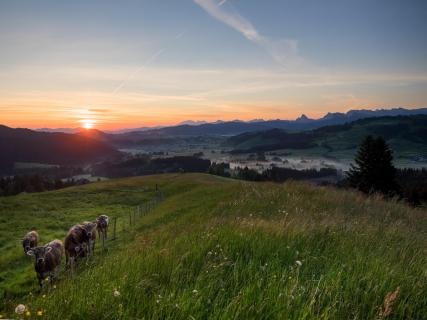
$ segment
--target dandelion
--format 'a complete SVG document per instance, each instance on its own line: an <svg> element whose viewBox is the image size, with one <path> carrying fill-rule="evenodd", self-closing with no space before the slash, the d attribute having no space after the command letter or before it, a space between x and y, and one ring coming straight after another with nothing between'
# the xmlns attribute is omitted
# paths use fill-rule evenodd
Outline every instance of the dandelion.
<svg viewBox="0 0 427 320"><path fill-rule="evenodd" d="M31 313L28 309L25 313L25 314L26 317L30 317L31 315Z"/></svg>
<svg viewBox="0 0 427 320"><path fill-rule="evenodd" d="M23 304L18 304L16 308L15 309L15 313L19 314L19 315L23 314L26 310L26 306Z"/></svg>
<svg viewBox="0 0 427 320"><path fill-rule="evenodd" d="M302 266L302 262L300 260L296 260L295 262L300 268Z"/></svg>
<svg viewBox="0 0 427 320"><path fill-rule="evenodd" d="M117 289L114 289L113 293L114 297L117 297L115 298L120 297L121 294L120 293Z"/></svg>
<svg viewBox="0 0 427 320"><path fill-rule="evenodd" d="M36 313L37 316L39 317L43 316L43 310L38 310Z"/></svg>

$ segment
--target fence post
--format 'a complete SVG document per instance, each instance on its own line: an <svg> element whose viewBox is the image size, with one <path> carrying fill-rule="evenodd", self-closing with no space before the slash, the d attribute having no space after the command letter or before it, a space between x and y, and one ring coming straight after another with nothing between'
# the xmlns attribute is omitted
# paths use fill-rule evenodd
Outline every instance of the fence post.
<svg viewBox="0 0 427 320"><path fill-rule="evenodd" d="M115 240L116 238L116 229L117 217L114 217L113 220L113 236L112 240Z"/></svg>

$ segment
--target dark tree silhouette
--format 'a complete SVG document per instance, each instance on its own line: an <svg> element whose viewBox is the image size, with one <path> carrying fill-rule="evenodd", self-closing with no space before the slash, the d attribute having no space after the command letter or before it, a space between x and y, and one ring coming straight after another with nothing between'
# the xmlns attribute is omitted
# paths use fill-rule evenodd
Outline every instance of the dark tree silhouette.
<svg viewBox="0 0 427 320"><path fill-rule="evenodd" d="M357 153L355 160L355 164L351 165L348 175L348 178L351 186L367 194L378 192L388 196L398 195L399 187L396 181L396 169L393 165L393 158L392 151L382 137L375 138L371 136L367 136L361 144Z"/></svg>

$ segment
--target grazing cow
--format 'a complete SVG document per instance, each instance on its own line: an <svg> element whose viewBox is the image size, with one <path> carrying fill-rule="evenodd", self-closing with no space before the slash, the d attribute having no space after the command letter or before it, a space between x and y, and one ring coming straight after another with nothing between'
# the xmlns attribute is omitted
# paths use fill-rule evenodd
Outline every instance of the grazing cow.
<svg viewBox="0 0 427 320"><path fill-rule="evenodd" d="M41 246L28 250L27 254L31 256L35 256L35 269L40 287L43 288L43 280L48 276L50 286L51 285L57 269L60 266L63 253L64 253L64 246L60 240L54 240L44 246Z"/></svg>
<svg viewBox="0 0 427 320"><path fill-rule="evenodd" d="M27 254L30 249L37 247L39 239L39 236L37 232L35 231L32 231L28 232L24 238L23 237L22 244L24 249L24 253Z"/></svg>
<svg viewBox="0 0 427 320"><path fill-rule="evenodd" d="M98 235L101 240L102 240L102 245L104 249L105 247L105 242L107 239L107 234L109 222L109 217L106 215L101 215L96 219Z"/></svg>

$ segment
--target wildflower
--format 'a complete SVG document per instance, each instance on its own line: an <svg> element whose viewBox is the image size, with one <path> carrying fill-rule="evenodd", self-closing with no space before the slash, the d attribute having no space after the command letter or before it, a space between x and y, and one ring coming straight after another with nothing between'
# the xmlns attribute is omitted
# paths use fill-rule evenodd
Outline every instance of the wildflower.
<svg viewBox="0 0 427 320"><path fill-rule="evenodd" d="M26 317L30 317L31 315L31 313L28 309L25 313L25 314Z"/></svg>
<svg viewBox="0 0 427 320"><path fill-rule="evenodd" d="M300 268L302 266L302 262L300 260L296 260L295 262Z"/></svg>
<svg viewBox="0 0 427 320"><path fill-rule="evenodd" d="M20 315L24 313L26 310L26 306L22 304L19 304L15 309L15 313L20 314Z"/></svg>
<svg viewBox="0 0 427 320"><path fill-rule="evenodd" d="M113 293L114 297L120 297L120 292L116 289L114 289Z"/></svg>
<svg viewBox="0 0 427 320"><path fill-rule="evenodd" d="M391 314L393 310L393 306L397 299L399 295L400 291L400 287L397 287L395 291L393 292L389 292L386 296L384 300L383 306L379 307L379 311L378 313L379 319L383 319L387 317Z"/></svg>
<svg viewBox="0 0 427 320"><path fill-rule="evenodd" d="M198 292L198 290L194 289L193 292L195 294L199 293Z"/></svg>
<svg viewBox="0 0 427 320"><path fill-rule="evenodd" d="M44 294L43 293L42 298L46 298L46 294Z"/></svg>
<svg viewBox="0 0 427 320"><path fill-rule="evenodd" d="M160 302L159 298L158 300L157 298L156 303L159 304Z"/></svg>

